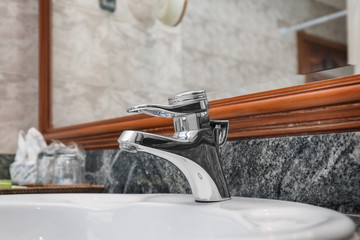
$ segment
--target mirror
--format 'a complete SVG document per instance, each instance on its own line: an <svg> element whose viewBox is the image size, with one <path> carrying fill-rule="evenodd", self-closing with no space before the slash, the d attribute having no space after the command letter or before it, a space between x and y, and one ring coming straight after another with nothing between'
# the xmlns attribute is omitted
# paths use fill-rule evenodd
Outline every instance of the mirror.
<svg viewBox="0 0 360 240"><path fill-rule="evenodd" d="M341 91L356 90L358 76L339 80L303 84L307 82L340 76L335 73L318 74L314 77L306 77L296 74L302 71L306 73L347 64L340 52L344 50L347 36L344 16L306 29L299 33L291 32L292 27L318 17L340 12L344 9L344 1L286 1L282 0L260 1L207 1L189 0L183 22L176 27L168 27L156 21L151 27L134 22L130 15L125 1L117 1L117 11L112 13L99 9L99 1L87 1L84 7L85 1L69 0L40 1L40 90L40 128L47 139L77 140L90 148L101 148L114 147L120 132L128 127L163 133L171 133L171 119L155 119L141 115L123 117L126 107L136 104L155 102L164 104L170 94L192 89L206 89L210 98L212 109L210 113L213 118L231 119L230 140L245 137L277 136L285 133L265 131L259 134L266 127L293 122L293 118L284 120L291 115L283 116L281 121L263 124L259 123L269 117L264 114L293 112L299 110L335 104L345 104L356 101L356 96L349 94L345 98L339 99ZM323 48L319 56L312 57L300 65L297 54L299 46L308 49L320 42ZM284 96L294 97L302 103L289 102L287 106L277 105L270 110L267 104L274 103ZM299 134L325 131L316 127L306 131L304 127L288 130L285 134ZM254 115L264 117L256 126L254 121L249 122L247 118ZM325 57L321 55L331 47L335 53ZM310 101L304 97L311 92L315 98ZM343 70L345 75L352 74L352 68ZM319 91L326 100L318 101ZM330 2L343 2L338 6L333 6ZM242 119L242 131L236 124ZM293 86L293 87L271 91L267 90ZM328 95L330 89L337 94ZM256 93L240 97L233 97L250 93ZM283 129L288 129L289 125L282 125ZM306 43L300 46L299 39Z"/></svg>
<svg viewBox="0 0 360 240"><path fill-rule="evenodd" d="M304 29L301 35L289 28L302 23L342 11L346 8L345 1L340 1L335 5L330 1L310 1L284 0L254 1L250 0L236 1L229 0L217 1L190 0L186 8L186 13L181 24L175 27L165 25L159 21L147 24L139 21L134 17L146 11L145 7L133 10L137 6L150 6L155 0L117 1L115 10L111 12L103 10L99 5L99 1L52 0L52 47L52 86L53 126L59 127L125 116L127 107L134 105L148 103L167 103L167 99L171 94L196 89L206 89L210 100L222 99L252 93L298 85L317 80L335 78L338 73L325 73L312 77L307 77L302 74L347 66L346 48L347 38L345 15ZM352 69L344 67L341 75L353 75Z"/></svg>

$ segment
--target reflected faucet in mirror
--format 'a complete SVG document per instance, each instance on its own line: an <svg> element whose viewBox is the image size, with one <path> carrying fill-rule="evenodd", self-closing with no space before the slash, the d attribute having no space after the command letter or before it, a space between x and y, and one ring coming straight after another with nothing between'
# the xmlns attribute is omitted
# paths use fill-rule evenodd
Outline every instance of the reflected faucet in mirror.
<svg viewBox="0 0 360 240"><path fill-rule="evenodd" d="M141 152L146 152L157 156L171 162L182 171L189 183L196 202L213 202L222 201L230 199L230 195L219 158L219 147L226 143L229 126L229 122L222 120L210 120L208 112L209 106L205 90L180 93L169 98L169 105L140 105L129 108L127 112L136 113L143 113L158 117L173 118L174 126L174 133L172 137L164 136L145 132L129 130L123 132L118 140L120 149L126 151L134 153Z"/></svg>

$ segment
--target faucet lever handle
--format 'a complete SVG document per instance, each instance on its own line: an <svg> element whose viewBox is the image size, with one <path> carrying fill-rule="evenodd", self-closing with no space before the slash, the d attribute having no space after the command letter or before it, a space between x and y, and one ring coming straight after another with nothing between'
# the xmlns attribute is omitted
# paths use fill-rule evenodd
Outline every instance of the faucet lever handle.
<svg viewBox="0 0 360 240"><path fill-rule="evenodd" d="M228 137L229 123L229 121L227 120L212 120L211 119L210 124L213 129L215 138L215 141L219 147L223 146L226 142Z"/></svg>
<svg viewBox="0 0 360 240"><path fill-rule="evenodd" d="M127 112L132 113L142 113L157 117L170 118L191 114L205 112L203 111L207 111L207 108L204 108L203 104L200 103L202 102L194 102L190 104L165 105L149 104L139 105L131 107L127 110Z"/></svg>
<svg viewBox="0 0 360 240"><path fill-rule="evenodd" d="M174 117L176 113L174 111L173 106L162 105L148 104L144 104L142 105L138 105L128 108L127 111L129 113L142 113L153 116L157 117L170 118Z"/></svg>
<svg viewBox="0 0 360 240"><path fill-rule="evenodd" d="M193 91L180 93L172 96L168 99L170 105L147 104L134 106L126 110L130 113L144 113L153 116L157 117L170 118L192 114L207 112L209 108L209 104L204 90L200 90L198 91Z"/></svg>

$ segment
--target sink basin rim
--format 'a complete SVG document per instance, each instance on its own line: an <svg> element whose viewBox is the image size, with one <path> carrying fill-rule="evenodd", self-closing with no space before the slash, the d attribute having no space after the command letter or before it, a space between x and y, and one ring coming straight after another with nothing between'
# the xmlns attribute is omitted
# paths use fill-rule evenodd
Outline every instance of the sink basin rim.
<svg viewBox="0 0 360 240"><path fill-rule="evenodd" d="M335 211L306 204L275 200L248 198L242 198L234 197L229 201L213 203L196 203L191 195L173 194L39 194L33 195L4 195L0 197L0 208L6 206L18 207L53 208L71 208L86 211L96 212L115 211L132 207L143 208L145 212L161 206L161 208L175 211L184 211L189 214L193 213L197 216L202 214L216 217L220 220L222 218L239 223L245 229L258 234L250 234L248 239L266 239L265 236L274 236L274 239L287 239L290 235L297 236L305 236L308 234L309 239L328 239L321 236L327 233L334 237L333 239L350 239L354 233L355 227L351 220L346 216ZM287 231L280 229L288 223ZM343 227L340 230L336 228L339 224ZM291 229L291 224L299 226ZM307 225L306 221L313 221ZM221 238L224 239L233 239L231 238Z"/></svg>

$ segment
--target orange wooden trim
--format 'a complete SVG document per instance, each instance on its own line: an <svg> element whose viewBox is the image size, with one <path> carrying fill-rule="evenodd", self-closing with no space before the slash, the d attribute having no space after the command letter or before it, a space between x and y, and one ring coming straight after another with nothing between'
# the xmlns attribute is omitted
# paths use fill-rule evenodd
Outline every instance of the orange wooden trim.
<svg viewBox="0 0 360 240"><path fill-rule="evenodd" d="M51 76L51 11L51 0L38 0L39 8L39 75L38 98L38 127L41 132L45 132L52 128L52 107L51 103L52 97L51 95L52 91L51 83L52 85Z"/></svg>
<svg viewBox="0 0 360 240"><path fill-rule="evenodd" d="M313 88L309 88L308 84L265 92L211 102L210 115L212 119L230 119L230 124L229 140L251 138L285 136L346 131L355 131L360 130L360 75L353 76L313 83ZM58 129L52 129L44 133L46 140L57 139L65 142L76 141L88 149L118 148L117 139L123 130L134 129L162 134L171 134L173 129L171 120L140 115L132 117L126 117L84 124Z"/></svg>
<svg viewBox="0 0 360 240"><path fill-rule="evenodd" d="M210 115L212 119L226 119L230 120L229 140L235 140L249 138L258 138L288 136L324 133L329 133L360 130L360 75L351 76L312 83L241 96L212 101L210 103ZM39 63L40 67L39 80L39 127L46 140L57 139L66 143L73 141L83 145L87 149L105 149L118 148L117 139L123 130L132 129L170 135L173 131L172 120L152 117L140 114L59 128L53 128L51 124L51 23L50 16L51 0L39 0L40 13L39 36L40 47Z"/></svg>
<svg viewBox="0 0 360 240"><path fill-rule="evenodd" d="M252 116L256 115L290 111L301 109L309 109L315 107L346 103L357 101L360 101L360 85L355 85L351 86L339 87L335 89L328 89L303 93L294 94L290 95L249 102L214 108L209 112L216 120L218 117L228 119L246 116Z"/></svg>

